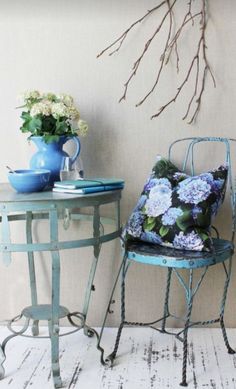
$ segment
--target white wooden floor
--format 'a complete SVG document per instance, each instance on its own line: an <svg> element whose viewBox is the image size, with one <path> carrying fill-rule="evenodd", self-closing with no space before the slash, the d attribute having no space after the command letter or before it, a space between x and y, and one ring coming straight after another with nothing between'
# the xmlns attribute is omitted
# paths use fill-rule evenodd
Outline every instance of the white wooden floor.
<svg viewBox="0 0 236 389"><path fill-rule="evenodd" d="M71 389L156 389L177 389L181 380L181 362L182 344L172 336L161 334L153 330L145 328L125 328L122 337L115 366L111 369L102 367L99 361L100 356L95 347L95 339L85 337L81 331L60 339L60 358L61 372L64 388ZM206 329L191 329L189 338L190 342L188 374L189 389L236 389L236 355L229 355L226 351L221 334L219 329ZM6 376L0 383L0 389L48 389L53 388L50 373L50 347L48 339L33 339L18 337L10 341L7 346L7 359L5 363ZM114 338L116 333L116 329L105 329L103 343L108 353L111 351ZM236 348L236 330L229 328L228 333L230 342L233 348ZM0 342L9 333L5 328L0 327ZM41 330L45 335L45 329Z"/></svg>

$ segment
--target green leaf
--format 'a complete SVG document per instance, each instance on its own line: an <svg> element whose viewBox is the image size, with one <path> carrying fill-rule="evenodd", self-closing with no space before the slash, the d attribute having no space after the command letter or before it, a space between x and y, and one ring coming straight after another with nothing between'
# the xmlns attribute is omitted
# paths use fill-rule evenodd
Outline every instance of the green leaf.
<svg viewBox="0 0 236 389"><path fill-rule="evenodd" d="M144 230L146 231L150 231L154 228L156 223L156 219L153 217L149 217L145 220L144 225Z"/></svg>
<svg viewBox="0 0 236 389"><path fill-rule="evenodd" d="M51 115L49 116L43 116L42 119L42 133L38 135L45 135L49 134L52 135L56 135L56 119Z"/></svg>
<svg viewBox="0 0 236 389"><path fill-rule="evenodd" d="M29 132L29 129L27 124L23 124L20 128L21 132L24 133Z"/></svg>
<svg viewBox="0 0 236 389"><path fill-rule="evenodd" d="M160 236L163 237L167 235L169 231L169 228L166 226L161 226L160 230L159 231Z"/></svg>
<svg viewBox="0 0 236 389"><path fill-rule="evenodd" d="M209 235L206 233L208 232L206 232L200 228L197 228L196 226L195 230L203 241L207 241L205 240L209 239Z"/></svg>
<svg viewBox="0 0 236 389"><path fill-rule="evenodd" d="M56 133L59 134L64 134L68 129L68 125L65 120L61 121L57 120L56 123Z"/></svg>
<svg viewBox="0 0 236 389"><path fill-rule="evenodd" d="M174 173L178 171L178 169L168 160L163 158L157 162L153 169L157 178L166 177L172 176Z"/></svg>
<svg viewBox="0 0 236 389"><path fill-rule="evenodd" d="M183 215L178 217L176 221L176 223L180 230L184 231L189 227L192 225L192 220L191 211L184 211Z"/></svg>
<svg viewBox="0 0 236 389"><path fill-rule="evenodd" d="M25 111L23 111L21 115L21 118L26 121L30 121L31 119L30 113Z"/></svg>
<svg viewBox="0 0 236 389"><path fill-rule="evenodd" d="M29 122L28 127L30 132L34 134L38 132L37 131L41 130L42 124L42 120L38 117L36 116L32 118Z"/></svg>
<svg viewBox="0 0 236 389"><path fill-rule="evenodd" d="M197 224L201 227L207 227L209 226L211 221L211 217L209 212L204 213L206 214L198 213L197 218Z"/></svg>
<svg viewBox="0 0 236 389"><path fill-rule="evenodd" d="M200 233L199 235L204 242L206 240L210 238L209 237L208 235L204 233Z"/></svg>

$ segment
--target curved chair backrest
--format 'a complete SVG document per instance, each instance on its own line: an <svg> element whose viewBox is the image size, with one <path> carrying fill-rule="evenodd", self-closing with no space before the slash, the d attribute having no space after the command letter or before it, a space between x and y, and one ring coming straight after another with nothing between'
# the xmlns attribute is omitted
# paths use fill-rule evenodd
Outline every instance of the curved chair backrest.
<svg viewBox="0 0 236 389"><path fill-rule="evenodd" d="M183 138L175 141L171 144L169 148L168 155L169 160L172 160L173 150L175 145L181 142L186 142L187 144L185 155L184 157L182 171L186 172L187 167L190 166L191 174L193 175L195 174L194 153L194 149L195 145L204 142L222 142L225 146L225 162L228 167L228 185L230 193L230 197L232 212L232 236L231 240L234 241L236 226L236 200L235 195L236 189L233 182L233 177L231 155L231 143L236 142L236 139L216 137L191 137L187 138ZM236 147L235 150L236 153Z"/></svg>

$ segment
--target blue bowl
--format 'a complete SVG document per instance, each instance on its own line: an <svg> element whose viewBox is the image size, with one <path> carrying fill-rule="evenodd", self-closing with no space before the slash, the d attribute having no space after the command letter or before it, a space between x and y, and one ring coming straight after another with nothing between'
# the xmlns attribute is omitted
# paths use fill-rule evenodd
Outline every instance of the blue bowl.
<svg viewBox="0 0 236 389"><path fill-rule="evenodd" d="M12 187L18 192L22 193L26 193L37 192L42 190L49 184L50 174L50 170L43 169L29 170L31 169L26 169L24 170L16 170L12 173L8 173L8 179Z"/></svg>

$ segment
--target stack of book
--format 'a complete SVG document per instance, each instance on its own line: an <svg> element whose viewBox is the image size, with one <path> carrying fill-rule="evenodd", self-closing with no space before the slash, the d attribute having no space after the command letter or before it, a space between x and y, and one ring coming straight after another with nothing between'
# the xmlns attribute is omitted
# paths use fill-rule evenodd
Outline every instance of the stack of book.
<svg viewBox="0 0 236 389"><path fill-rule="evenodd" d="M120 179L110 178L93 178L89 179L68 180L60 181L54 183L53 192L65 193L76 194L86 194L98 192L108 191L120 189L124 189L124 180Z"/></svg>

